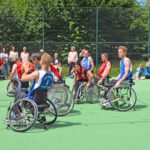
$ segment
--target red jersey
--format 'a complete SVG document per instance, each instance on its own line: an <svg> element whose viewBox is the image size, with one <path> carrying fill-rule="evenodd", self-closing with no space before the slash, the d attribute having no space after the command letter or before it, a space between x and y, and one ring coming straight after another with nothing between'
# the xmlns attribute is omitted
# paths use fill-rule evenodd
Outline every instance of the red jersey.
<svg viewBox="0 0 150 150"><path fill-rule="evenodd" d="M76 72L77 79L80 80L87 80L88 82L88 78L85 72L83 71L86 69L82 68L83 69L79 72Z"/></svg>
<svg viewBox="0 0 150 150"><path fill-rule="evenodd" d="M18 78L21 78L22 77L22 73L21 68L23 63L22 62L18 62L16 63L17 65L17 72Z"/></svg>
<svg viewBox="0 0 150 150"><path fill-rule="evenodd" d="M4 60L2 59L0 59L0 68L3 64L4 66Z"/></svg>
<svg viewBox="0 0 150 150"><path fill-rule="evenodd" d="M63 77L59 74L59 71L55 68L53 64L50 64L51 71L53 72L56 77L60 79L61 78Z"/></svg>
<svg viewBox="0 0 150 150"><path fill-rule="evenodd" d="M104 72L107 66L108 61L105 62L104 61L100 68L98 72L98 77L102 77L102 75Z"/></svg>

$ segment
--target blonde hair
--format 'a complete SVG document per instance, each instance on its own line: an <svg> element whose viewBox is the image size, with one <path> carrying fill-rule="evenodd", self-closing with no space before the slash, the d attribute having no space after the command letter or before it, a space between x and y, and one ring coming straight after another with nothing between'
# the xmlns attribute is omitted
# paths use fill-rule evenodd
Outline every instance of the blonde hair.
<svg viewBox="0 0 150 150"><path fill-rule="evenodd" d="M127 47L123 46L119 46L118 49L120 49L124 51L126 54L127 52Z"/></svg>
<svg viewBox="0 0 150 150"><path fill-rule="evenodd" d="M41 57L41 60L42 64L46 66L46 67L50 67L49 66L52 62L52 58L48 53L44 52Z"/></svg>

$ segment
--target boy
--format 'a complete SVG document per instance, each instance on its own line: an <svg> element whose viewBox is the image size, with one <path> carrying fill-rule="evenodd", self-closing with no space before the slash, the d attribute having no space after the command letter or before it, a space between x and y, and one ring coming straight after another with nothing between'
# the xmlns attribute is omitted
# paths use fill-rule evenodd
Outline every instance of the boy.
<svg viewBox="0 0 150 150"><path fill-rule="evenodd" d="M74 79L75 93L75 100L78 101L79 101L80 97L80 95L77 95L76 97L77 91L79 87L82 82L89 82L88 79L88 78L85 72L81 66L80 64L76 64L73 69L74 75ZM90 80L91 82L91 79Z"/></svg>
<svg viewBox="0 0 150 150"><path fill-rule="evenodd" d="M50 71L49 65L52 61L52 60L51 56L47 53L43 53L40 61L41 69L42 70L37 70L29 74L28 73L30 72L30 68L26 67L25 70L25 71L22 76L21 79L22 82L26 82L33 81L31 88L27 95L27 97L33 100L39 105L45 103L46 103L47 97L47 90L53 83L53 77ZM15 94L18 99L23 98L22 95L21 91L18 90L20 89L17 89Z"/></svg>

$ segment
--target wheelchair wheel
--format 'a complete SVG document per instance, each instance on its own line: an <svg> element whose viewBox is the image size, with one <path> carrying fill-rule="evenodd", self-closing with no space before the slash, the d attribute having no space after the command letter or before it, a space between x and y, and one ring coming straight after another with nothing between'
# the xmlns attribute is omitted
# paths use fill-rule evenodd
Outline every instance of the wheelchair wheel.
<svg viewBox="0 0 150 150"><path fill-rule="evenodd" d="M13 104L13 105L10 109L8 113L8 114L7 118L9 122L9 126L15 131L19 132L23 132L28 130L33 126L37 119L38 114L38 110L37 106L34 101L27 99L22 99L20 100L19 100Z"/></svg>
<svg viewBox="0 0 150 150"><path fill-rule="evenodd" d="M99 87L94 83L92 83L90 87L87 88L86 86L86 100L90 103L95 103L99 101L100 93Z"/></svg>
<svg viewBox="0 0 150 150"><path fill-rule="evenodd" d="M45 107L43 111L39 112L38 119L39 122L44 125L48 125L52 124L56 121L57 117L57 111L55 106L52 101L51 101L47 99L47 105L49 106Z"/></svg>
<svg viewBox="0 0 150 150"><path fill-rule="evenodd" d="M9 82L6 89L7 91L7 96L12 97L14 97L14 90L17 88L21 88L21 83L19 79L15 78L16 79L12 79L12 82Z"/></svg>
<svg viewBox="0 0 150 150"><path fill-rule="evenodd" d="M107 95L109 101L113 109L114 108L115 110L122 111L127 111L131 109L135 106L137 100L137 96L136 93L132 87L127 87L115 89L113 86L109 91Z"/></svg>
<svg viewBox="0 0 150 150"><path fill-rule="evenodd" d="M65 86L55 84L55 85L48 90L48 95L47 93L48 99L50 99L52 101L55 106L57 110L57 114L58 116L62 116L66 115L71 112L74 106L74 102L72 98L72 95L69 89Z"/></svg>

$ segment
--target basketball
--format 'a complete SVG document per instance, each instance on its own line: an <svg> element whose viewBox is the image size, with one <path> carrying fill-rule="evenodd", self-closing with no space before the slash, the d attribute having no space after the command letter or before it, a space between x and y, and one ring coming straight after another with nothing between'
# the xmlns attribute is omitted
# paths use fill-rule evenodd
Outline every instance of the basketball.
<svg viewBox="0 0 150 150"><path fill-rule="evenodd" d="M26 62L22 64L21 71L23 74L25 72L25 68L29 68L30 72L36 71L34 70L36 69L35 65L30 62Z"/></svg>

